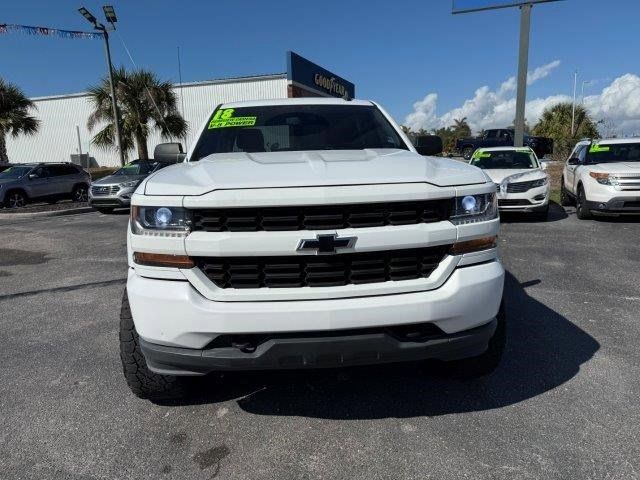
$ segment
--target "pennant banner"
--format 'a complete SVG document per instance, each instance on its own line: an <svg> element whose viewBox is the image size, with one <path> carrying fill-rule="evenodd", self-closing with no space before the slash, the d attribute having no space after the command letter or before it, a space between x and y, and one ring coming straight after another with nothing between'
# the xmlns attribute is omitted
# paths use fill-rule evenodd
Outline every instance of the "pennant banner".
<svg viewBox="0 0 640 480"><path fill-rule="evenodd" d="M103 34L94 32L74 31L57 29L45 27L31 26L11 24L0 24L0 34L15 32L24 33L30 35L57 36L62 38L79 39L101 39Z"/></svg>

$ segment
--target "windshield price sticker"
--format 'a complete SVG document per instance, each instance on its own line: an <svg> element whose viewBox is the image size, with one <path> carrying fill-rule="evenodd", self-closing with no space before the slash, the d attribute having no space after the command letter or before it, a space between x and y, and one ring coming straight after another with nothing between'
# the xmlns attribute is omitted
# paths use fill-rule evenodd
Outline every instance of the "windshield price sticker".
<svg viewBox="0 0 640 480"><path fill-rule="evenodd" d="M473 155L472 159L486 158L490 158L491 157L491 153L485 153L480 151L476 151Z"/></svg>
<svg viewBox="0 0 640 480"><path fill-rule="evenodd" d="M594 153L609 152L611 147L607 146L600 146L599 144L595 143L596 144L592 144L589 150L589 153Z"/></svg>
<svg viewBox="0 0 640 480"><path fill-rule="evenodd" d="M208 129L232 127L237 127L254 126L258 117L253 116L237 117L233 117L234 111L233 107L228 109L224 109L218 110L208 125Z"/></svg>

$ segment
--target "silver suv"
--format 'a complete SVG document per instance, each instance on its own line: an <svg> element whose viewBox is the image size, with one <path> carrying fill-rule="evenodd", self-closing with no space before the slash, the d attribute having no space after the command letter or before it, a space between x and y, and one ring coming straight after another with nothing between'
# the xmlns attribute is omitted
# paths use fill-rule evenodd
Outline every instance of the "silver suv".
<svg viewBox="0 0 640 480"><path fill-rule="evenodd" d="M0 203L9 208L17 208L22 207L31 201L39 200L54 203L61 199L67 198L79 202L86 202L88 198L88 186L90 182L90 175L80 167L70 163L34 163L30 164L16 164L0 173Z"/></svg>
<svg viewBox="0 0 640 480"><path fill-rule="evenodd" d="M89 202L93 208L103 213L111 213L114 208L129 208L131 196L142 180L152 173L174 162L162 162L155 160L142 160L138 159L131 162L119 169L111 175L104 177L93 182L90 187Z"/></svg>

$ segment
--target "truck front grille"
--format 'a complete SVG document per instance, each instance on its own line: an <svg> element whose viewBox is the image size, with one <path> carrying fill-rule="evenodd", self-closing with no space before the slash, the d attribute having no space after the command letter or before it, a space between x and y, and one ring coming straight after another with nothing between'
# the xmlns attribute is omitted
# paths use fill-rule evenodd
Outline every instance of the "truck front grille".
<svg viewBox="0 0 640 480"><path fill-rule="evenodd" d="M198 257L194 258L198 268L218 287L239 289L256 288L336 287L351 284L362 284L409 280L429 277L446 255L451 245L424 248L358 253L349 253L330 255L309 255L278 257Z"/></svg>
<svg viewBox="0 0 640 480"><path fill-rule="evenodd" d="M618 182L620 190L640 190L640 176L618 176Z"/></svg>
<svg viewBox="0 0 640 480"><path fill-rule="evenodd" d="M405 202L309 206L211 209L201 209L193 210L193 231L220 232L280 231L315 230L375 227L394 225L405 225L438 222L449 218L451 199Z"/></svg>

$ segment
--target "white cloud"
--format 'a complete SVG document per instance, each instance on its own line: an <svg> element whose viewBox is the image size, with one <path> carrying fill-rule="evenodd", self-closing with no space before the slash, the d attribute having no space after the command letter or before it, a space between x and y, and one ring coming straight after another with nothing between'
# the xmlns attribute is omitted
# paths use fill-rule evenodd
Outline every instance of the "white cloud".
<svg viewBox="0 0 640 480"><path fill-rule="evenodd" d="M515 98L516 82L515 77L510 77L495 90L491 90L489 86L482 86L476 90L473 97L466 100L459 106L441 115L437 114L438 94L430 93L423 99L413 104L413 112L407 115L404 123L414 130L439 128L452 125L454 119L466 118L473 131L489 128L501 128L512 124L515 116ZM596 120L606 120L606 134L627 135L640 132L640 76L632 74L626 74L614 80L598 94L585 97L584 104ZM526 105L526 118L529 125L534 125L539 119L544 109L555 104L573 100L567 95L558 94L529 100ZM560 64L559 59L528 72L528 86L550 75Z"/></svg>

